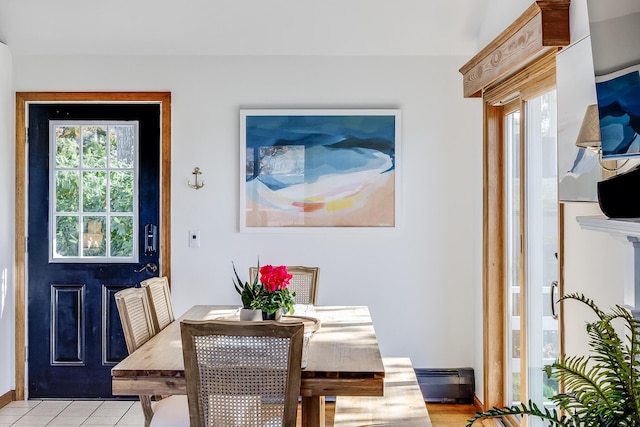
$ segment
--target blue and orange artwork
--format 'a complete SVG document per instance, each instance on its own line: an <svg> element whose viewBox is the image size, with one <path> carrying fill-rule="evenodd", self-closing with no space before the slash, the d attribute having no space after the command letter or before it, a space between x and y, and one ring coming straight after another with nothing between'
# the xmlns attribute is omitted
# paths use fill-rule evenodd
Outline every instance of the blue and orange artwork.
<svg viewBox="0 0 640 427"><path fill-rule="evenodd" d="M602 158L609 160L640 156L640 140L638 136L640 132L640 76L639 67L635 66L616 73L607 77L598 78L596 83L602 147Z"/></svg>
<svg viewBox="0 0 640 427"><path fill-rule="evenodd" d="M394 109L387 113L366 114L348 113L322 113L311 111L300 113L277 113L272 111L268 113L244 111L245 189L246 204L245 211L246 227L395 227L395 180L398 127L398 112Z"/></svg>

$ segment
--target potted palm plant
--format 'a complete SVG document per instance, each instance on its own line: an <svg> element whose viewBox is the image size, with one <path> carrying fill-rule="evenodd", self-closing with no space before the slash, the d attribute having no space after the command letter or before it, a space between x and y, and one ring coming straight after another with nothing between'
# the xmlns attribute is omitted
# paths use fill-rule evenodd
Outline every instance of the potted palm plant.
<svg viewBox="0 0 640 427"><path fill-rule="evenodd" d="M552 364L544 367L547 376L564 382L566 392L557 394L549 399L560 409L541 408L531 401L525 404L493 409L477 414L468 421L467 427L482 419L525 415L540 418L549 426L568 427L640 427L640 319L636 319L626 308L616 305L609 314L601 310L594 302L581 294L574 293L564 296L561 300L577 300L590 307L597 316L597 320L586 324L591 352L588 356L561 356ZM621 337L614 328L614 323L622 322L626 333Z"/></svg>
<svg viewBox="0 0 640 427"><path fill-rule="evenodd" d="M242 282L235 268L235 266L232 262L233 269L235 276L235 280L232 279L234 286L241 298L242 303L242 307L240 310L240 320L262 320L262 313L260 309L260 297L262 290L262 285L259 283L257 274L252 283L246 282ZM259 261L258 263L258 269L259 267Z"/></svg>

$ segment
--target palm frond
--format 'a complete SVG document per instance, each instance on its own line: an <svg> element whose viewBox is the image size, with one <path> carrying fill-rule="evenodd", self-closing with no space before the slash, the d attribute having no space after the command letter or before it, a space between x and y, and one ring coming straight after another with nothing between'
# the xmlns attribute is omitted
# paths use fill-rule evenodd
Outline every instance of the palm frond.
<svg viewBox="0 0 640 427"><path fill-rule="evenodd" d="M640 319L636 319L626 308L616 305L607 313L601 310L593 301L582 294L574 293L563 296L561 300L577 300L590 307L598 319L585 325L591 352L584 356L560 356L554 363L543 368L549 378L553 377L564 384L567 393L559 393L549 399L562 411L546 408L540 409L532 400L526 405L496 408L480 413L470 420L467 427L471 426L476 420L511 415L527 415L540 418L548 422L548 426L587 427L640 427ZM622 337L618 332L621 322L626 332Z"/></svg>
<svg viewBox="0 0 640 427"><path fill-rule="evenodd" d="M494 407L494 408L482 413L478 413L472 418L466 421L468 422L467 427L471 427L474 423L476 421L481 419L501 417L511 415L526 415L538 417L549 422L548 426L559 427L576 427L572 420L563 415L560 415L555 409L551 410L547 408L541 409L532 401L529 401L528 405L516 405L509 407L500 408Z"/></svg>

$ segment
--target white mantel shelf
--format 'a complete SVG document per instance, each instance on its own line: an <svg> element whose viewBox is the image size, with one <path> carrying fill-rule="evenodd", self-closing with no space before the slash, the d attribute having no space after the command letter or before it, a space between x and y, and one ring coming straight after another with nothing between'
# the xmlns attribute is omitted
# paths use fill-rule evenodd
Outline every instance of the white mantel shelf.
<svg viewBox="0 0 640 427"><path fill-rule="evenodd" d="M632 242L640 239L640 218L620 219L612 219L605 216L578 216L576 218L582 229L605 232L615 236L620 236L627 237Z"/></svg>
<svg viewBox="0 0 640 427"><path fill-rule="evenodd" d="M605 216L580 216L575 218L581 227L586 230L590 230L608 233L617 239L625 242L632 252L627 257L626 263L627 267L625 275L624 294L625 304L631 311L636 318L640 318L640 218L618 219L612 219Z"/></svg>

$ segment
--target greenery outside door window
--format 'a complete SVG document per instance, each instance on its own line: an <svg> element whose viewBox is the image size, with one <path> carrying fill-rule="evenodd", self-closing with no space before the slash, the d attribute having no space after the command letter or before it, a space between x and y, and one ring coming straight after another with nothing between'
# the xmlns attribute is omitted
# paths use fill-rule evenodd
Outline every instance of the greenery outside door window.
<svg viewBox="0 0 640 427"><path fill-rule="evenodd" d="M138 121L113 122L50 121L50 132L51 156L50 221L50 235L49 258L51 262L136 262L138 258L138 205L133 201L138 199Z"/></svg>

